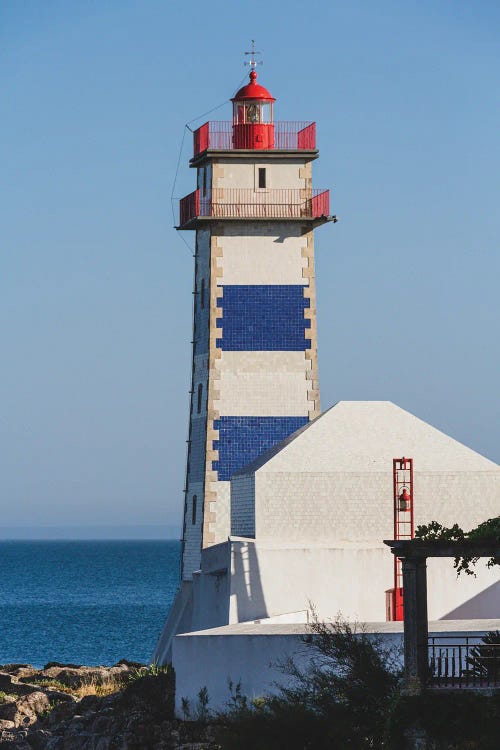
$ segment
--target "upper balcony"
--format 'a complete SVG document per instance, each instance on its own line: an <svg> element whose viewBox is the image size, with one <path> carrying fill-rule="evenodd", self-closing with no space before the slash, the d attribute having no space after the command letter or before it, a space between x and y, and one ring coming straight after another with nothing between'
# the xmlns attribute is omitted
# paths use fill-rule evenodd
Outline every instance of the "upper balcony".
<svg viewBox="0 0 500 750"><path fill-rule="evenodd" d="M193 133L193 153L195 158L207 150L219 150L226 151L256 149L252 126L240 125L235 126L229 121L211 121L205 123ZM271 133L265 137L270 142L260 145L260 149L276 151L316 151L316 122L276 122L265 126ZM235 145L234 127L238 128L237 145Z"/></svg>
<svg viewBox="0 0 500 750"><path fill-rule="evenodd" d="M329 217L329 190L313 189L277 189L261 190L230 188L216 188L211 194L204 197L199 189L181 199L179 229L195 229L204 221L216 219L242 220L246 219L257 220L285 220L310 221L317 225L336 218Z"/></svg>

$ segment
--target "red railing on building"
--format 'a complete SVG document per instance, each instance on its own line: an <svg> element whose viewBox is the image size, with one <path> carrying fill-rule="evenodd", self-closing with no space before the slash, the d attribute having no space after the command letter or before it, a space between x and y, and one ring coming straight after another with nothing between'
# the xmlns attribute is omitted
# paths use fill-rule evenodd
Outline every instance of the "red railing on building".
<svg viewBox="0 0 500 750"><path fill-rule="evenodd" d="M274 122L274 150L314 150L316 146L316 122ZM208 149L219 150L235 150L233 135L233 123L229 121L211 121L204 124L193 133L194 157ZM253 148L253 141L242 145L241 134L240 136L238 148Z"/></svg>
<svg viewBox="0 0 500 750"><path fill-rule="evenodd" d="M200 190L195 190L195 191L182 198L180 201L180 226L182 226L195 217L200 215Z"/></svg>
<svg viewBox="0 0 500 750"><path fill-rule="evenodd" d="M193 133L193 138L194 154L195 156L200 153L208 149L210 141L210 124L212 123L207 122L199 128Z"/></svg>
<svg viewBox="0 0 500 750"><path fill-rule="evenodd" d="M328 216L329 212L329 190L326 191L321 191L312 197L311 202L312 204L311 209L312 217Z"/></svg>
<svg viewBox="0 0 500 750"><path fill-rule="evenodd" d="M272 219L312 219L329 216L329 190L311 189L275 189L256 191L249 189L224 189L218 188L213 190L211 196L202 197L199 189L180 200L180 227L199 217L237 219L243 218Z"/></svg>
<svg viewBox="0 0 500 750"><path fill-rule="evenodd" d="M316 147L316 124L317 123L313 122L306 125L301 129L297 132L297 149L302 150L314 150Z"/></svg>

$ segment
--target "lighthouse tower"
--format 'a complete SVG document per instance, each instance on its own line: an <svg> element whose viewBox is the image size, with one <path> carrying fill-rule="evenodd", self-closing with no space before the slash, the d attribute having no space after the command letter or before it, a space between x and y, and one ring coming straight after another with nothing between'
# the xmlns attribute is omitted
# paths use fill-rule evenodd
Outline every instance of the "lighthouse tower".
<svg viewBox="0 0 500 750"><path fill-rule="evenodd" d="M234 473L320 414L318 374L313 229L335 217L329 216L329 191L312 188L312 163L318 156L315 140L315 122L274 122L274 97L258 81L253 58L248 83L233 96L233 122L207 122L194 133L194 153L189 165L197 172L197 189L180 201L179 229L196 231L191 401L182 542L182 581L189 582L200 567L202 549L226 540L231 532L230 507L230 479Z"/></svg>

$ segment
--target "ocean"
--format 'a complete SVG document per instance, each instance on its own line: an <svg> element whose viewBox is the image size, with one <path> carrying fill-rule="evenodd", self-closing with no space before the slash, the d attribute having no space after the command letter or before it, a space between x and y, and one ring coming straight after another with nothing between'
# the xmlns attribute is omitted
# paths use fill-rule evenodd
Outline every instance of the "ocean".
<svg viewBox="0 0 500 750"><path fill-rule="evenodd" d="M111 665L123 658L148 664L178 586L180 546L179 541L4 541L0 542L0 664L27 662L39 668L51 660L86 665Z"/></svg>

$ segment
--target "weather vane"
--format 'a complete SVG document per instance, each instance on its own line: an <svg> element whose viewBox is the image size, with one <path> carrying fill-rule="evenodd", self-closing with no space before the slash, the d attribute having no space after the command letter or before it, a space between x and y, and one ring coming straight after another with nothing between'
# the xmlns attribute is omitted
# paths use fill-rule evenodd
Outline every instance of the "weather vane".
<svg viewBox="0 0 500 750"><path fill-rule="evenodd" d="M251 51L244 52L244 54L250 56L250 60L244 62L244 65L248 65L253 71L259 64L262 65L264 61L257 61L255 58L256 55L261 55L261 52L255 50L255 41L253 38L251 41Z"/></svg>

